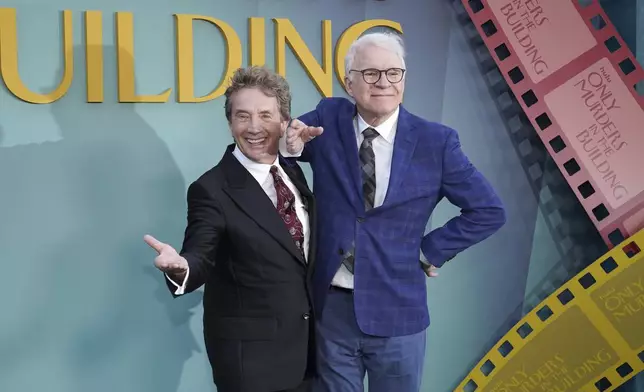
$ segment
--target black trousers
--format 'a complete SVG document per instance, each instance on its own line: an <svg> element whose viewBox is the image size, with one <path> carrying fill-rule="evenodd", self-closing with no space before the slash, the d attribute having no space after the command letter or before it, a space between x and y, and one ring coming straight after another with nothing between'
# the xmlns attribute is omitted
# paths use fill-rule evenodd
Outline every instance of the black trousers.
<svg viewBox="0 0 644 392"><path fill-rule="evenodd" d="M307 379L302 382L299 386L293 389L278 391L275 392L311 392L312 390L312 386L313 384L312 379Z"/></svg>

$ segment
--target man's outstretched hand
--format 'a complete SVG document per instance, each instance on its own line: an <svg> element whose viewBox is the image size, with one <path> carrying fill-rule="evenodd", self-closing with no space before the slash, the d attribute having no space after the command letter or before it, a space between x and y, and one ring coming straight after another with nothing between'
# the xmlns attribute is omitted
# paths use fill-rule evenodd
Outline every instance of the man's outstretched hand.
<svg viewBox="0 0 644 392"><path fill-rule="evenodd" d="M293 119L286 131L286 141L287 151L292 154L297 154L302 152L305 144L323 133L323 127L312 127L305 124L301 121L297 119Z"/></svg>
<svg viewBox="0 0 644 392"><path fill-rule="evenodd" d="M156 251L158 255L154 260L154 264L156 268L170 276L173 280L177 279L180 283L184 279L188 269L188 263L186 259L178 254L176 250L171 246L160 241L150 235L145 235L144 240L148 245Z"/></svg>

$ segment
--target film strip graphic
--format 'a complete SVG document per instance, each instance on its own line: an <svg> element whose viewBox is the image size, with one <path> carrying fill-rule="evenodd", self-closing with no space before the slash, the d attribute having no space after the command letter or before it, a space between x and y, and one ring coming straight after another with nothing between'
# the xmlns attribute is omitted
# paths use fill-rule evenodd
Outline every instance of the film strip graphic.
<svg viewBox="0 0 644 392"><path fill-rule="evenodd" d="M489 337L482 347L480 355L465 366L469 369L473 369L480 357L493 348L500 338L518 322L522 316L537 306L551 294L588 265L608 251L607 247L601 242L601 237L572 190L545 148L536 131L526 116L499 70L489 51L467 12L461 0L449 0L457 22L461 26L464 40L469 46L481 72L482 79L486 84L504 123L508 137L513 145L538 204L538 211L535 211L535 222L541 214L546 227L560 256L550 270L546 272L526 295L524 301L518 305ZM454 389L460 380L455 380Z"/></svg>
<svg viewBox="0 0 644 392"><path fill-rule="evenodd" d="M509 137L519 157L527 179L538 202L539 214L543 214L544 222L554 241L562 257L543 282L536 286L543 287L535 290L536 295L531 295L527 300L531 308L535 306L562 284L603 254L608 250L604 244L600 244L601 237L559 169L550 156L530 121L526 116L502 75L466 10L461 0L450 0L456 18L463 28L464 37L469 44L487 85L503 120ZM502 331L507 331L514 322ZM552 282L560 282L553 287Z"/></svg>
<svg viewBox="0 0 644 392"><path fill-rule="evenodd" d="M644 227L644 185L639 168L644 167L644 132L640 129L644 121L644 98L639 95L635 86L644 78L644 72L596 0L461 0L499 69L512 90L522 108L593 223L608 246L614 246Z"/></svg>
<svg viewBox="0 0 644 392"><path fill-rule="evenodd" d="M556 291L522 319L477 365L464 381L458 386L457 391L521 392L534 391L612 391L644 369L644 270L644 229L604 255Z"/></svg>

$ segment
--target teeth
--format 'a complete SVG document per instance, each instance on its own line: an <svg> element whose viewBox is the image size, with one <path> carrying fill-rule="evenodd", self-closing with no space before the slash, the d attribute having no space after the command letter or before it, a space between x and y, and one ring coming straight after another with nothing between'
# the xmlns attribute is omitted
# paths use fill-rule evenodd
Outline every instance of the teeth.
<svg viewBox="0 0 644 392"><path fill-rule="evenodd" d="M262 143L265 139L266 138L262 138L260 139L245 139L251 144L258 144Z"/></svg>

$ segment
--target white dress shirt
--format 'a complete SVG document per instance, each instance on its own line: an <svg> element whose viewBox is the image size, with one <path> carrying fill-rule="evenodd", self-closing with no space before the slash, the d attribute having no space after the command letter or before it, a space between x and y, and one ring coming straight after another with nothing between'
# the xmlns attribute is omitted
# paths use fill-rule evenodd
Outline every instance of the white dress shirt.
<svg viewBox="0 0 644 392"><path fill-rule="evenodd" d="M270 173L271 166L276 166L280 175L287 186L295 196L295 205L296 215L302 224L304 237L303 246L306 261L308 258L308 253L310 237L309 217L301 195L291 180L281 167L277 158L273 164L264 164L253 161L248 158L236 147L233 151L233 154L259 184L275 207L277 206L277 195L272 175ZM168 278L177 288L174 294L179 295L184 293L189 274L189 269L181 286L169 278Z"/></svg>

